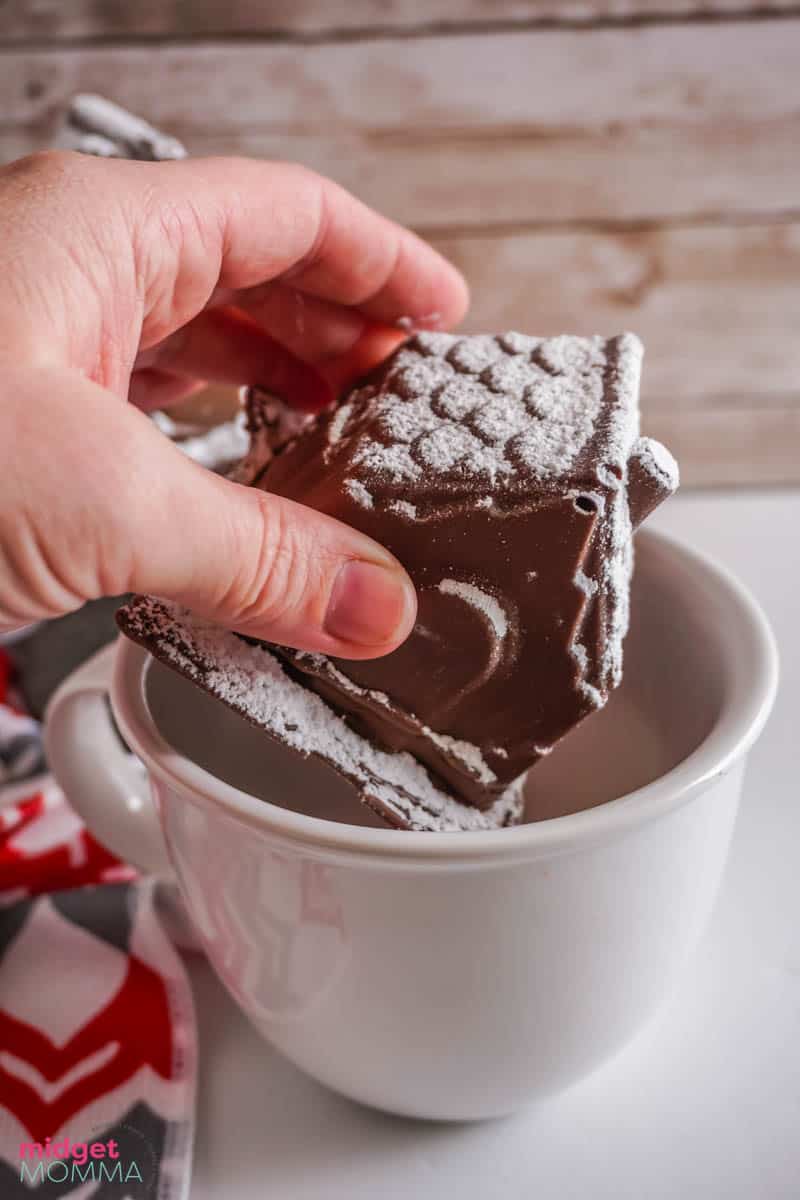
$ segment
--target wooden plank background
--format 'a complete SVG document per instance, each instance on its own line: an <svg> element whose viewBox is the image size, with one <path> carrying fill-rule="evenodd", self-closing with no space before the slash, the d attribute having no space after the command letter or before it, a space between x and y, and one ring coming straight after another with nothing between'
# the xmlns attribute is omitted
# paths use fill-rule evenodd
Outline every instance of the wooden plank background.
<svg viewBox="0 0 800 1200"><path fill-rule="evenodd" d="M50 143L65 104L75 91L100 91L184 139L192 153L241 153L298 159L334 177L368 201L429 236L466 271L475 298L468 328L515 327L535 332L637 330L648 345L643 395L646 427L674 447L688 483L800 482L800 8L777 2L662 0L494 0L301 0L291 5L246 0L123 4L99 0L10 0L0 7L0 161Z"/></svg>
<svg viewBox="0 0 800 1200"><path fill-rule="evenodd" d="M421 31L574 24L681 20L698 16L759 15L796 10L796 0L628 0L291 0L170 0L139 0L134 4L110 0L6 0L0 10L0 36L20 41L32 38L83 39L173 37L184 39L208 35L293 35L297 37L333 37L379 31L415 36Z"/></svg>

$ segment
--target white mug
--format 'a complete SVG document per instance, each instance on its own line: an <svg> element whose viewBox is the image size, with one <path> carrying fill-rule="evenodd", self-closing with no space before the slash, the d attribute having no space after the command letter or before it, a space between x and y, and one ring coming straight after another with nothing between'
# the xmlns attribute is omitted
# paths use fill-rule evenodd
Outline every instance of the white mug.
<svg viewBox="0 0 800 1200"><path fill-rule="evenodd" d="M305 771L246 723L123 639L115 649L110 694L113 717L141 764L124 751L107 707L109 652L89 662L61 687L48 709L47 750L54 772L93 831L111 850L144 869L176 880L197 937L227 989L269 1041L310 1075L358 1101L413 1117L464 1119L503 1115L580 1079L625 1045L663 1002L706 924L723 873L748 752L770 712L777 684L777 655L766 620L750 596L727 572L672 540L648 532L637 537L637 566L624 683L604 711L586 721L528 779L530 823L501 831L439 834L393 831L376 825L324 766ZM143 786L146 771L156 805Z"/></svg>

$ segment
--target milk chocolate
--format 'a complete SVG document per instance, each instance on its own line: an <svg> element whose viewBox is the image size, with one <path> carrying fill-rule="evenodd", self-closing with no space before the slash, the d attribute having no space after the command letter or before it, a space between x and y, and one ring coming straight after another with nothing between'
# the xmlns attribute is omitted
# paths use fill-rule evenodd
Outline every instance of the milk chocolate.
<svg viewBox="0 0 800 1200"><path fill-rule="evenodd" d="M490 830L517 823L523 810L522 780L514 781L483 811L464 803L437 786L423 767L406 752L385 752L347 726L343 719L310 689L291 679L271 650L214 625L176 605L139 595L118 612L118 623L125 634L148 649L150 653L226 704L270 737L297 753L299 771L304 758L316 758L352 784L360 800L391 826L407 830L446 832ZM282 798L278 793L273 799L279 806Z"/></svg>
<svg viewBox="0 0 800 1200"><path fill-rule="evenodd" d="M119 615L123 631L300 754L314 753L354 783L364 801L396 827L422 829L496 828L519 819L523 774L583 718L601 706L621 679L634 529L677 484L677 468L668 450L639 434L638 399L641 347L636 337L542 339L516 334L463 337L428 333L416 335L334 409L290 429L270 398L251 390L247 403L252 448L234 476L241 482L292 498L351 524L385 544L406 565L420 596L418 621L406 644L382 659L352 662L264 644L252 645L159 601L140 596Z"/></svg>
<svg viewBox="0 0 800 1200"><path fill-rule="evenodd" d="M473 336L419 333L335 408L316 419L251 477L252 484L335 516L385 544L407 567L419 594L419 620L405 644L385 658L353 662L277 647L289 671L346 717L354 729L383 749L411 752L444 790L483 810L584 717L601 707L622 676L622 643L627 628L633 528L677 485L677 470L668 450L639 435L638 392L642 346L632 334L612 338Z"/></svg>

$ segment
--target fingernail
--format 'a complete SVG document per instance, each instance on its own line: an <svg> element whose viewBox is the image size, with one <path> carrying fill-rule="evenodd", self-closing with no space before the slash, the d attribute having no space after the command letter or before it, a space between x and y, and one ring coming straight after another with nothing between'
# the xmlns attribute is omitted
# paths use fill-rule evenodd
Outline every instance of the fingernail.
<svg viewBox="0 0 800 1200"><path fill-rule="evenodd" d="M324 623L327 632L338 639L364 646L377 646L393 640L410 628L415 608L415 594L408 578L398 570L359 560L350 560L341 567L333 585Z"/></svg>

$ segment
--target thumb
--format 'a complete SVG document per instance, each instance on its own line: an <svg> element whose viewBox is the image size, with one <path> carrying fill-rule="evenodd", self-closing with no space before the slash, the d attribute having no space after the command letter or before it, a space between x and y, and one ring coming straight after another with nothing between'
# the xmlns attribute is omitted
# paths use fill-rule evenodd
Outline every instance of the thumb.
<svg viewBox="0 0 800 1200"><path fill-rule="evenodd" d="M286 499L232 483L193 463L163 436L144 415L76 373L35 372L59 376L55 414L39 414L35 425L41 450L42 428L53 442L35 474L45 494L36 497L41 526L36 536L49 571L58 573L61 593L84 598L140 590L177 601L224 625L254 637L346 658L376 657L395 649L411 631L417 609L413 585L397 560L376 542L334 519ZM54 460L61 464L53 494L53 467ZM57 429L66 413L70 428Z"/></svg>
<svg viewBox="0 0 800 1200"><path fill-rule="evenodd" d="M336 520L290 500L226 481L187 460L172 463L176 450L170 446L162 466L175 472L170 486L172 507L177 516L157 555L148 554L131 579L129 590L145 591L176 600L240 632L277 643L346 658L370 658L395 649L411 631L416 613L416 598L412 583L397 560L371 539ZM132 535L148 546L156 532L142 515L133 521Z"/></svg>

